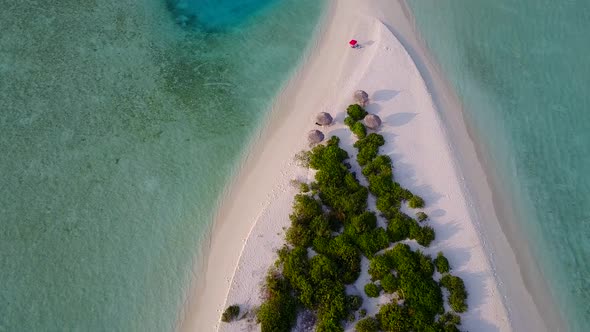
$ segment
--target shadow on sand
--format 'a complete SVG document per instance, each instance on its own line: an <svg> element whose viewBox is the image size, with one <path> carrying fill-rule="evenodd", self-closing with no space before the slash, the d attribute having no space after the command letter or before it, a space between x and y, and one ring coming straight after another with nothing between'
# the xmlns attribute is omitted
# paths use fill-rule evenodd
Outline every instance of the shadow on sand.
<svg viewBox="0 0 590 332"><path fill-rule="evenodd" d="M405 125L409 123L415 117L416 117L417 113L401 112L403 113L396 113L389 116L385 119L385 123L389 125L397 127Z"/></svg>
<svg viewBox="0 0 590 332"><path fill-rule="evenodd" d="M388 101L392 99L400 93L400 91L394 90L379 90L375 92L374 91L372 98L373 102L381 102Z"/></svg>

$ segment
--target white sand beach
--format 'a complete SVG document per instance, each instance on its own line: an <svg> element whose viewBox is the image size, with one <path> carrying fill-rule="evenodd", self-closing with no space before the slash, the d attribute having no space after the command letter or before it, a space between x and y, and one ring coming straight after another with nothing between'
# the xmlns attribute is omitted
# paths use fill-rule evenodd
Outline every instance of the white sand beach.
<svg viewBox="0 0 590 332"><path fill-rule="evenodd" d="M510 248L493 212L489 190L485 185L485 177L477 181L465 181L465 174L473 177L483 174L481 166L474 161L475 148L457 120L452 127L445 125L451 120L438 109L438 100L443 106L452 107L451 96L433 96L420 71L430 67L417 69L415 56L426 59L415 37L403 3L385 0L364 1L348 0L333 0L311 53L276 101L266 128L262 131L223 201L215 223L208 253L179 324L181 331L246 331L260 329L245 319L229 324L220 322L220 316L226 305L239 304L242 310L250 310L261 304L260 289L268 268L276 260L276 251L284 242L284 231L288 226L292 200L298 190L289 184L292 179L311 180L308 170L298 167L292 157L299 151L308 148L306 137L308 131L316 128L314 116L321 111L332 113L336 124L321 129L328 137L335 135L341 138L341 145L354 158L353 137L343 123L346 108L351 102L354 90L361 89L369 92L370 100L366 110L381 117L383 125L379 132L387 141L380 151L392 158L396 181L425 199L429 223L436 231L436 240L424 252L433 255L442 250L450 262L453 273L464 279L468 293L469 310L462 317L461 329L472 331L542 331L546 329L540 315L525 286ZM365 272L355 284L363 295L362 286L369 280ZM357 39L363 47L351 50L347 44L350 38ZM376 309L368 309L380 299L365 299L365 307L371 315ZM352 163L362 183L366 183L356 163ZM414 50L407 52L406 46L411 44ZM448 114L461 109L445 109Z"/></svg>

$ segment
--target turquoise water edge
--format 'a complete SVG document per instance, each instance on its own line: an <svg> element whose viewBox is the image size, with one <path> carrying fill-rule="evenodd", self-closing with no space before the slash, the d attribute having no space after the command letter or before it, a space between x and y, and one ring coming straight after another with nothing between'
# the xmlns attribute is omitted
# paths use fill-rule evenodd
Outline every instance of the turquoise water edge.
<svg viewBox="0 0 590 332"><path fill-rule="evenodd" d="M323 11L326 1L308 0L196 0L88 1L26 2L9 0L2 2L0 14L0 168L2 175L0 182L0 331L161 331L172 330L191 277L191 270L200 245L208 236L214 211L224 186L233 175L252 135L259 129L277 92L298 64Z"/></svg>
<svg viewBox="0 0 590 332"><path fill-rule="evenodd" d="M590 69L588 34L590 30L590 3L586 1L559 2L546 0L513 1L509 0L485 1L455 0L409 0L418 27L430 50L452 84L464 105L466 121L473 128L486 156L493 164L487 165L499 180L501 190L513 204L519 218L513 221L525 237L541 274L569 330L590 331L590 263L590 213L587 208L590 204L590 114L590 95L586 91Z"/></svg>
<svg viewBox="0 0 590 332"><path fill-rule="evenodd" d="M161 331L172 330L186 292L200 244L206 241L219 196L237 168L249 140L261 126L274 97L296 67L324 9L326 0L179 0L26 2L7 0L0 5L0 186L0 331ZM557 2L546 0L527 1L409 0L421 33L465 106L466 120L474 128L502 188L522 218L516 220L570 331L590 331L590 264L590 212L585 208L590 205L590 120L590 96L585 90L590 72L588 33L590 29L590 3L582 1Z"/></svg>

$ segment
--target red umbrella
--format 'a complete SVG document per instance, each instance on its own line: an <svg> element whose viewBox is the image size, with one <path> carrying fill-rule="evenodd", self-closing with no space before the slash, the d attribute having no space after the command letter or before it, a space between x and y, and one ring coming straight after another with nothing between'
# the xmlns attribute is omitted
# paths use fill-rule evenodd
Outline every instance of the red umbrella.
<svg viewBox="0 0 590 332"><path fill-rule="evenodd" d="M353 40L350 40L349 44L353 47L358 44L357 40L351 39Z"/></svg>

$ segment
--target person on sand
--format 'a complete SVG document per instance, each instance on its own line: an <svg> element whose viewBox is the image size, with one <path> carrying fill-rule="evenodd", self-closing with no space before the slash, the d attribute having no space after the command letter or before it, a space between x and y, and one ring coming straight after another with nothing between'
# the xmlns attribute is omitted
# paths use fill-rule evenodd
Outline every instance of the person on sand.
<svg viewBox="0 0 590 332"><path fill-rule="evenodd" d="M350 44L351 48L358 48L360 45L357 40L352 39L352 40L349 41L349 46Z"/></svg>

